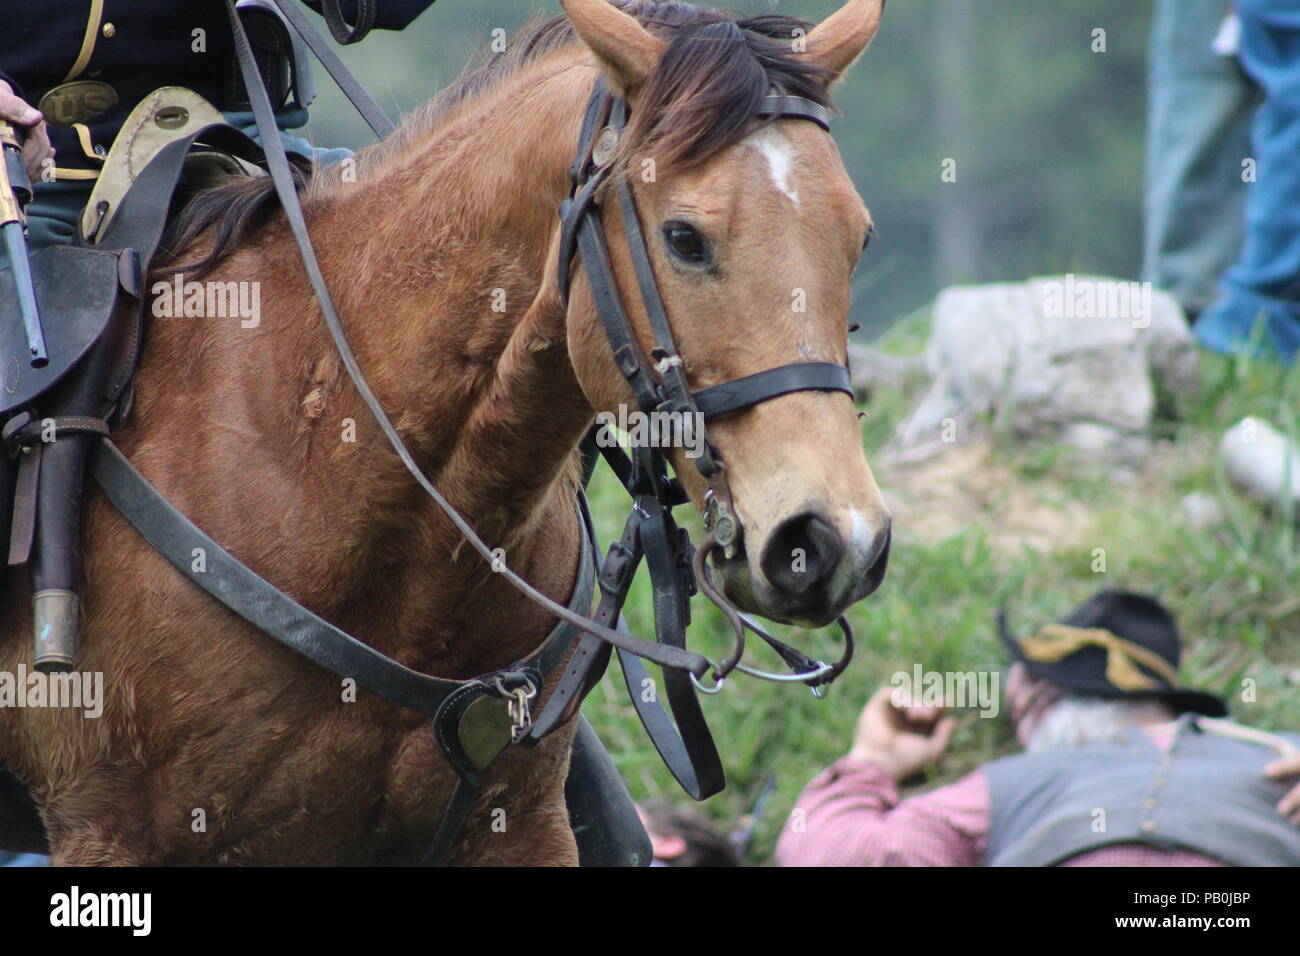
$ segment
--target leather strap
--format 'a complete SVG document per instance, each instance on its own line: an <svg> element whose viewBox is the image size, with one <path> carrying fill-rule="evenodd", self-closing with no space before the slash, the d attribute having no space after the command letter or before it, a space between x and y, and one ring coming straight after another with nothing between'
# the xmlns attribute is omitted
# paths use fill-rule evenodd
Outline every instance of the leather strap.
<svg viewBox="0 0 1300 956"><path fill-rule="evenodd" d="M339 0L321 0L321 9L328 27L335 41L341 45L347 45L361 41L372 30L376 15L376 0L353 0L357 19L355 24L348 24L342 12Z"/></svg>
<svg viewBox="0 0 1300 956"><path fill-rule="evenodd" d="M358 686L389 701L430 716L438 746L456 769L459 777L433 841L420 861L427 866L445 862L481 787L481 773L511 740L508 736L489 742L480 767L467 752L461 734L461 718L475 699L494 694L502 676L523 677L536 693L562 661L574 642L576 627L560 620L535 652L507 669L465 681L441 679L414 671L360 642L296 602L242 564L173 507L105 437L94 451L90 472L109 500L159 553L197 585L261 631L325 669L356 681ZM584 525L577 578L568 606L575 610L588 608L594 576L594 542L586 529L590 523L584 499L580 499ZM191 566L196 547L205 555L205 571L196 574Z"/></svg>
<svg viewBox="0 0 1300 956"><path fill-rule="evenodd" d="M431 867L445 865L463 829L481 789L481 783L471 782L461 775L457 781L445 807L434 837L419 861L420 866Z"/></svg>
<svg viewBox="0 0 1300 956"><path fill-rule="evenodd" d="M659 403L660 390L641 347L634 335L615 282L603 231L599 227L599 211L589 207L577 231L578 245L591 292L611 346L615 362L631 388L640 408L654 409Z"/></svg>
<svg viewBox="0 0 1300 956"><path fill-rule="evenodd" d="M654 340L653 352L654 368L662 384L663 400L659 407L642 405L641 411L649 413L660 409L685 415L693 415L696 407L672 333L666 310L657 286L634 198L627 180L623 179L617 184L620 210L633 269ZM715 476L721 469L721 461L705 434L703 444L703 453L694 459L697 468L707 479Z"/></svg>
<svg viewBox="0 0 1300 956"><path fill-rule="evenodd" d="M695 392L693 396L696 407L707 420L789 393L808 390L825 391L839 391L854 396L851 379L847 367L833 363L815 362L801 362L778 367Z"/></svg>
<svg viewBox="0 0 1300 956"><path fill-rule="evenodd" d="M40 442L22 455L19 461L18 472L14 493L12 518L7 565L12 566L26 565L31 557L35 534L40 469L45 444Z"/></svg>
<svg viewBox="0 0 1300 956"><path fill-rule="evenodd" d="M632 580L644 557L650 568L653 590L653 610L657 639L666 645L684 647L689 614L689 598L694 589L689 581L690 547L683 532L675 526L668 510L654 494L638 494L621 539L610 546L599 580L603 596L595 618L625 626L620 614ZM665 669L661 685L649 677L643 661L620 650L619 656L631 700L650 739L674 778L694 799L704 799L726 786L721 761L689 676ZM529 736L539 739L572 717L581 701L603 674L609 655L609 645L589 636L580 641ZM616 462L622 453L616 449L602 449L608 461ZM629 473L624 484L638 488L636 476ZM666 698L674 716L670 719L662 701Z"/></svg>
<svg viewBox="0 0 1300 956"><path fill-rule="evenodd" d="M588 633L581 637L541 712L535 719L526 743L534 744L570 720L577 711L586 695L605 672L610 654L610 644ZM601 601L592 619L606 626L618 624L620 630L625 630L620 617L621 608L640 558L639 546L635 542L636 523L630 516L622 540L611 546L597 579L601 592ZM595 528L588 510L584 508L585 533L599 551Z"/></svg>
<svg viewBox="0 0 1300 956"><path fill-rule="evenodd" d="M110 432L107 422L92 416L59 416L31 420L21 427L11 430L6 426L3 440L8 450L13 454L19 449L43 442L44 434L48 429L53 431L53 440L57 440L61 435L88 434L107 436Z"/></svg>
<svg viewBox="0 0 1300 956"><path fill-rule="evenodd" d="M704 799L726 787L720 761L703 760L703 772L698 770L687 748L688 733L674 726L663 706L657 701L642 701L642 688L654 686L643 661L630 655L618 653L630 699L646 731L662 760L684 791L696 799ZM711 735L707 747L713 748Z"/></svg>
<svg viewBox="0 0 1300 956"><path fill-rule="evenodd" d="M109 439L102 440L91 458L91 474L112 504L160 554L210 595L270 636L333 673L356 679L358 685L392 702L434 716L444 697L461 684L420 674L388 658L299 605L242 564L183 515L138 472ZM205 572L198 574L191 572L196 547L205 555Z"/></svg>
<svg viewBox="0 0 1300 956"><path fill-rule="evenodd" d="M187 577L241 617L281 643L335 674L356 679L358 686L389 701L434 716L447 695L467 682L431 677L412 670L374 650L303 607L238 561L182 514L137 471L109 439L100 442L91 458L91 473L112 504L154 548ZM559 621L535 653L525 660L545 676L560 663L578 631L566 621ZM577 581L569 607L587 607L595 572L592 542L584 533ZM203 549L206 571L197 574L191 570L195 548Z"/></svg>
<svg viewBox="0 0 1300 956"><path fill-rule="evenodd" d="M339 88L379 138L387 137L394 129L394 124L299 9L297 0L274 0L277 7L330 75ZM358 22L354 27L348 27L337 5L338 0L323 0L322 8L327 23L336 41L342 44L357 42L368 33L373 23L375 10L373 0L358 0ZM341 27L345 38L340 38L340 30L335 27Z"/></svg>
<svg viewBox="0 0 1300 956"><path fill-rule="evenodd" d="M675 779L692 798L701 801L725 788L725 777L721 759L703 713L691 675L667 669L662 672L663 694L645 692L655 690L655 683L646 684L646 668L640 660L632 660L620 650L619 656L630 698L649 737ZM694 588L688 588L683 573L689 574L689 554L682 554L678 542L673 540L678 531L667 511L656 501L639 497L636 511L644 516L639 530L651 577L657 638L670 646L684 647L689 619L689 597ZM660 697L666 697L673 721L667 720ZM679 562L688 562L684 569Z"/></svg>
<svg viewBox="0 0 1300 956"><path fill-rule="evenodd" d="M602 76L597 76L580 127L578 147L569 168L570 198L561 204L561 219L562 225L557 276L558 292L567 308L569 294L571 264L576 250L577 230L589 207L594 201L594 194L609 171L609 166L592 170L593 150L597 135L608 118L613 100Z"/></svg>
<svg viewBox="0 0 1300 956"><path fill-rule="evenodd" d="M801 119L813 122L824 130L830 132L829 112L826 108L815 102L803 97L771 94L766 97L758 116Z"/></svg>

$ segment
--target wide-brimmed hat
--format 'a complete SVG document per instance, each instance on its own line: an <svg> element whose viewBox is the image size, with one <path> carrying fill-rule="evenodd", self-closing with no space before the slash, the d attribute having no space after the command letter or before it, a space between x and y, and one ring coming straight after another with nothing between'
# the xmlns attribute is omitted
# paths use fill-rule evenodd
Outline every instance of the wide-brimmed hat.
<svg viewBox="0 0 1300 956"><path fill-rule="evenodd" d="M1177 686L1181 643L1176 623L1170 612L1153 597L1134 592L1104 590L1071 612L1058 624L1048 624L1031 636L1017 639L1008 628L1005 607L998 614L999 633L1011 656L1034 675L1080 694L1112 698L1151 697L1164 701L1178 713L1192 712L1212 717L1227 716L1225 701L1211 694Z"/></svg>

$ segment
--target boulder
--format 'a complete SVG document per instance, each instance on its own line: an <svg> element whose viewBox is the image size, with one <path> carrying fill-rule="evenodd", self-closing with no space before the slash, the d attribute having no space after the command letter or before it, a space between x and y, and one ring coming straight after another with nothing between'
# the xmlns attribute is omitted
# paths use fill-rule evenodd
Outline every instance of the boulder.
<svg viewBox="0 0 1300 956"><path fill-rule="evenodd" d="M1197 349L1178 304L1171 296L1146 284L1071 274L1016 283L949 288L936 299L926 359L933 382L930 391L898 432L901 445L931 442L947 422L993 415L1022 437L1061 440L1087 452L1128 459L1142 454L1156 404L1156 384L1175 394L1184 394L1197 384Z"/></svg>
<svg viewBox="0 0 1300 956"><path fill-rule="evenodd" d="M1300 507L1300 447L1264 420L1247 417L1227 431L1220 443L1220 452L1229 478L1251 495L1265 502L1280 503L1288 499Z"/></svg>

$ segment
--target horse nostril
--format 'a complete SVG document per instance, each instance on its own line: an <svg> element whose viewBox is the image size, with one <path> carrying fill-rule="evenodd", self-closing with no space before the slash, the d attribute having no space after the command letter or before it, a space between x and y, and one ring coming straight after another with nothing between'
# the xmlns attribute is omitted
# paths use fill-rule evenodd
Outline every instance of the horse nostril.
<svg viewBox="0 0 1300 956"><path fill-rule="evenodd" d="M844 552L844 545L839 535L831 525L816 514L809 513L790 518L780 524L764 548L760 564L764 574L772 585L788 594L804 594L823 584L835 571Z"/></svg>
<svg viewBox="0 0 1300 956"><path fill-rule="evenodd" d="M887 527L882 537L883 539L877 547L872 564L866 575L867 585L867 595L875 592L883 582L887 569L892 537L892 529Z"/></svg>

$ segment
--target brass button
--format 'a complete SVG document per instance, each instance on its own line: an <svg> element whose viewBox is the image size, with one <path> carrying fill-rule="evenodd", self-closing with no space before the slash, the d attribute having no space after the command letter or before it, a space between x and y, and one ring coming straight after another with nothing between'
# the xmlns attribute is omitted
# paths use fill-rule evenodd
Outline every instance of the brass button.
<svg viewBox="0 0 1300 956"><path fill-rule="evenodd" d="M104 24L102 28L102 35L106 38L111 38L115 36L116 32L116 26L110 22Z"/></svg>
<svg viewBox="0 0 1300 956"><path fill-rule="evenodd" d="M1154 821L1150 820L1145 820L1141 825L1141 829L1146 832L1150 832L1154 831L1155 827Z"/></svg>

